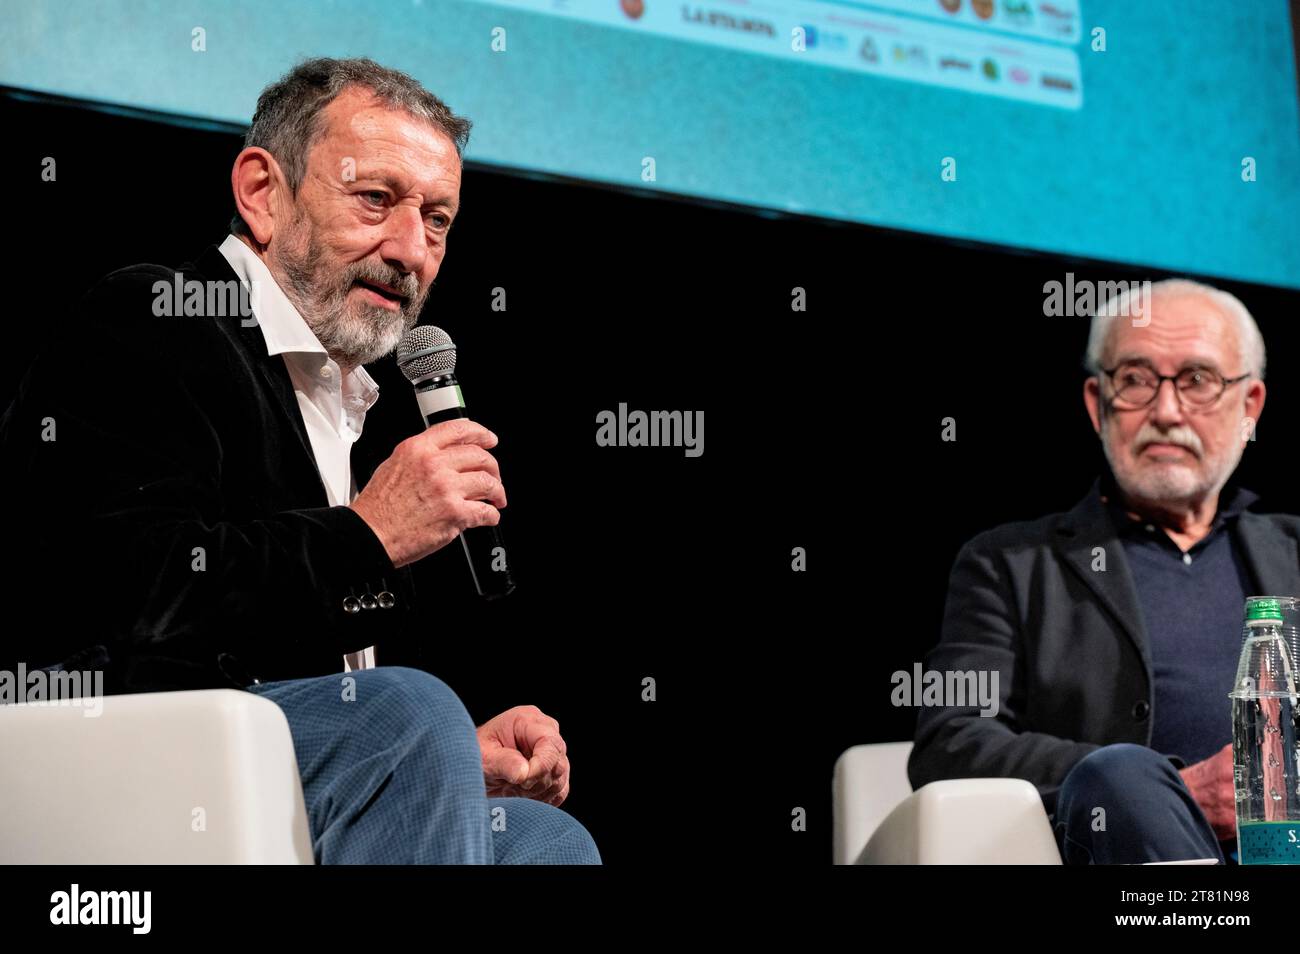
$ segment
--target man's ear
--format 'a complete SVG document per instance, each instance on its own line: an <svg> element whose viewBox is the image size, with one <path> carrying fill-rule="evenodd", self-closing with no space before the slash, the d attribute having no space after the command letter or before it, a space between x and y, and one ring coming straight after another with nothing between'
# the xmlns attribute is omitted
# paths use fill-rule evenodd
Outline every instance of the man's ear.
<svg viewBox="0 0 1300 954"><path fill-rule="evenodd" d="M1085 379L1083 389L1084 402L1096 433L1100 436L1101 428L1101 416L1102 412L1099 379L1094 375Z"/></svg>
<svg viewBox="0 0 1300 954"><path fill-rule="evenodd" d="M269 244L274 233L277 191L287 188L282 172L273 156L262 147L247 147L239 153L233 164L231 178L234 201L242 218L249 227L254 240L264 248Z"/></svg>
<svg viewBox="0 0 1300 954"><path fill-rule="evenodd" d="M1243 440L1249 440L1253 432L1257 430L1259 421L1265 401L1266 387L1262 380L1253 377L1244 382L1248 385L1244 403L1244 416L1252 419L1254 423L1250 431L1243 427Z"/></svg>

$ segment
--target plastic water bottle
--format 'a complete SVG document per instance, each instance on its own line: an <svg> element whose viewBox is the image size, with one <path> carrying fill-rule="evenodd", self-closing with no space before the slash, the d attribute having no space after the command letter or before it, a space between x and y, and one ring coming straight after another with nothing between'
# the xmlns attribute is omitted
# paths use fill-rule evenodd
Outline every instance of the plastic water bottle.
<svg viewBox="0 0 1300 954"><path fill-rule="evenodd" d="M1245 604L1245 633L1234 686L1232 693L1234 777L1239 863L1244 864L1300 864L1300 753L1297 749L1297 657L1300 644L1296 622L1300 619L1300 601L1293 597L1250 597Z"/></svg>

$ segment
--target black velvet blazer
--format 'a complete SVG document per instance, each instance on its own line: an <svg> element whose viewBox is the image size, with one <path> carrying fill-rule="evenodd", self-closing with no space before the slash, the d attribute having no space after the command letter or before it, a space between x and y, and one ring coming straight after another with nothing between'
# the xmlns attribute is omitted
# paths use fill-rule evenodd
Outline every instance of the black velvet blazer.
<svg viewBox="0 0 1300 954"><path fill-rule="evenodd" d="M9 546L6 554L11 610L1 625L6 666L103 668L106 693L235 686L342 671L342 654L377 644L382 662L396 662L416 596L411 568L395 569L375 534L353 510L329 506L284 360L268 355L260 327L241 317L155 315L156 282L172 284L177 270L185 280L237 282L236 274L215 245L179 269L144 264L113 272L92 288L32 364L0 425L0 474ZM389 359L371 370L382 389L351 455L358 488L398 442L425 426L407 385ZM396 604L348 612L349 599L392 592Z"/></svg>

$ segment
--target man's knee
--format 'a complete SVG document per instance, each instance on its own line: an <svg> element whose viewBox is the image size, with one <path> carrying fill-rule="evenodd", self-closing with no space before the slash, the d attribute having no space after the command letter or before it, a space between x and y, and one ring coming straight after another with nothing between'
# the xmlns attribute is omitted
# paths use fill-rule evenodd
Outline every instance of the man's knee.
<svg viewBox="0 0 1300 954"><path fill-rule="evenodd" d="M1136 786L1152 781L1168 781L1171 775L1177 775L1173 765L1167 758L1149 747L1132 743L1115 743L1098 748L1076 763L1062 782L1059 805L1065 805L1086 793L1086 800L1093 803L1104 800L1109 802L1126 803L1135 793Z"/></svg>
<svg viewBox="0 0 1300 954"><path fill-rule="evenodd" d="M1173 767L1172 763L1164 756L1149 747L1133 743L1116 743L1103 746L1090 753L1078 762L1067 776L1077 775L1079 778L1097 782L1136 772L1164 771Z"/></svg>
<svg viewBox="0 0 1300 954"><path fill-rule="evenodd" d="M454 690L438 677L419 669L400 666L382 666L373 669L361 670L348 674L357 677L356 690L357 701L370 704L366 708L385 721L391 720L401 727L448 737L474 737L475 727L471 717Z"/></svg>
<svg viewBox="0 0 1300 954"><path fill-rule="evenodd" d="M556 856L556 863L571 864L589 864L598 865L602 863L600 855L593 838L584 825L567 812L550 805L539 803L554 820L556 833L553 850Z"/></svg>
<svg viewBox="0 0 1300 954"><path fill-rule="evenodd" d="M505 864L603 864L593 837L580 822L567 812L546 803L524 798L512 797L488 799L494 840L498 843L498 862Z"/></svg>

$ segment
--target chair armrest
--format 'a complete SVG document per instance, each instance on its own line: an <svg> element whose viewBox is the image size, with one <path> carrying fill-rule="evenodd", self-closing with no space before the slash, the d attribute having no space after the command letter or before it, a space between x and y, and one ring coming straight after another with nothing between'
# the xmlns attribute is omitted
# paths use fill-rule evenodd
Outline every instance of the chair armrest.
<svg viewBox="0 0 1300 954"><path fill-rule="evenodd" d="M5 863L114 864L314 863L311 838L292 739L284 713L272 701L235 688L119 695L79 701L86 705L23 703L0 706L0 861Z"/></svg>
<svg viewBox="0 0 1300 954"><path fill-rule="evenodd" d="M978 778L945 780L929 783L898 804L878 827L859 856L857 864L1062 864L1060 855L1040 796L1032 784L1024 779Z"/></svg>
<svg viewBox="0 0 1300 954"><path fill-rule="evenodd" d="M914 743L910 741L855 745L843 751L835 763L832 779L833 863L837 865L853 864L874 831L889 813L912 792L907 773L907 762Z"/></svg>

